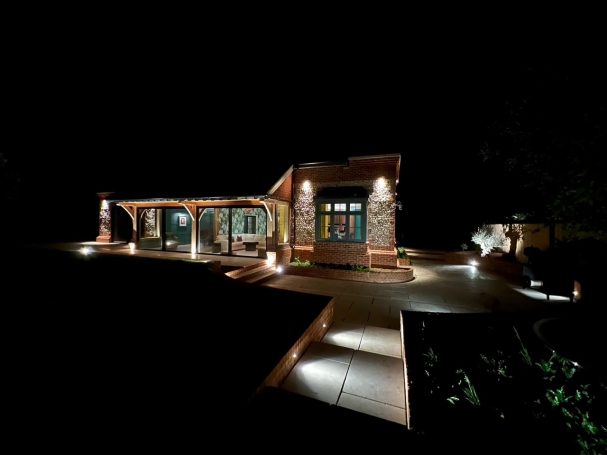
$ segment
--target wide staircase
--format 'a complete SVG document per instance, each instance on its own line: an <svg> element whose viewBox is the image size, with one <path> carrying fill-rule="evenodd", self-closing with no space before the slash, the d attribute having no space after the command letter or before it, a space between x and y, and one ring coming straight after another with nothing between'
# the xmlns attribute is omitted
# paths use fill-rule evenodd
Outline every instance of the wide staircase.
<svg viewBox="0 0 607 455"><path fill-rule="evenodd" d="M404 389L403 362L401 352L401 340L399 331L385 328L342 323L334 323L321 342L312 343L290 373L282 385L283 389L344 408L381 418L403 425L407 425L407 416Z"/></svg>
<svg viewBox="0 0 607 455"><path fill-rule="evenodd" d="M250 283L261 283L269 279L277 273L273 265L269 266L265 260L257 263L225 273L226 276L233 278L239 281Z"/></svg>

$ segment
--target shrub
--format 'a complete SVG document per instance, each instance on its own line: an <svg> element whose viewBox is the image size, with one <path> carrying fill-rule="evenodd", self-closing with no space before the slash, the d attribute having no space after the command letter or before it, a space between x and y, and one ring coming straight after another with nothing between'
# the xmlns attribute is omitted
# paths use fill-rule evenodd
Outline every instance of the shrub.
<svg viewBox="0 0 607 455"><path fill-rule="evenodd" d="M493 248L503 245L505 238L503 233L498 233L493 230L489 225L485 225L479 228L472 236L471 241L479 245L481 249L481 256L483 257L490 253Z"/></svg>
<svg viewBox="0 0 607 455"><path fill-rule="evenodd" d="M295 261L294 261L293 265L299 267L311 267L312 265L310 261L308 260L301 261L299 257L295 257Z"/></svg>
<svg viewBox="0 0 607 455"><path fill-rule="evenodd" d="M402 246L397 248L397 257L400 258L407 258L408 256L404 247L403 248Z"/></svg>

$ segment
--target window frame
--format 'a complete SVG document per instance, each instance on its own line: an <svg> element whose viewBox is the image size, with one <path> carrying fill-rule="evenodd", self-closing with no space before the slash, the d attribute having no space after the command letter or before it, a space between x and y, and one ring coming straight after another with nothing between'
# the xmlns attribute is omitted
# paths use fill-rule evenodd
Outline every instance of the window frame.
<svg viewBox="0 0 607 455"><path fill-rule="evenodd" d="M315 202L315 241L320 242L351 243L366 243L367 239L367 198L317 198ZM330 226L334 226L334 216L345 216L345 238L341 240L332 228L330 232L329 238L321 238L321 220L323 215L330 215ZM361 215L361 239L350 239L350 215ZM350 204L361 204L361 211L350 211ZM346 204L346 211L335 210L335 204ZM331 204L331 211L321 210L321 204Z"/></svg>

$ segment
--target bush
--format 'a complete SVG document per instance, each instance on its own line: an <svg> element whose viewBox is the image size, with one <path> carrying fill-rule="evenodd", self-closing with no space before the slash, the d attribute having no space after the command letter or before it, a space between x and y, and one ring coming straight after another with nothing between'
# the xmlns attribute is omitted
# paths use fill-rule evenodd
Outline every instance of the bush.
<svg viewBox="0 0 607 455"><path fill-rule="evenodd" d="M310 261L308 260L301 261L299 257L295 257L295 259L294 263L291 264L298 267L311 267L312 265Z"/></svg>
<svg viewBox="0 0 607 455"><path fill-rule="evenodd" d="M408 256L404 247L403 248L402 246L397 248L397 257L400 258L407 258Z"/></svg>
<svg viewBox="0 0 607 455"><path fill-rule="evenodd" d="M484 225L477 230L472 236L471 241L479 245L481 249L481 256L483 257L490 253L493 248L497 247L502 246L505 240L505 236L501 233L496 233L489 225Z"/></svg>

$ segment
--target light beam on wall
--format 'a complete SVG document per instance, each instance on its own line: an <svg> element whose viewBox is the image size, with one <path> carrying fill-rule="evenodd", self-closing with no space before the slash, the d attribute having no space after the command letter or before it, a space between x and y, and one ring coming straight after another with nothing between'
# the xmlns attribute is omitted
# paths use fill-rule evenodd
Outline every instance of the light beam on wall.
<svg viewBox="0 0 607 455"><path fill-rule="evenodd" d="M392 186L390 181L383 177L380 177L373 182L373 191L369 198L368 213L369 243L383 245L392 245L394 242L394 221L395 211L394 196L395 190Z"/></svg>
<svg viewBox="0 0 607 455"><path fill-rule="evenodd" d="M315 239L315 211L314 200L315 188L308 179L299 186L295 188L295 200L294 207L296 219L295 232L297 243L301 245L305 244L312 245Z"/></svg>

